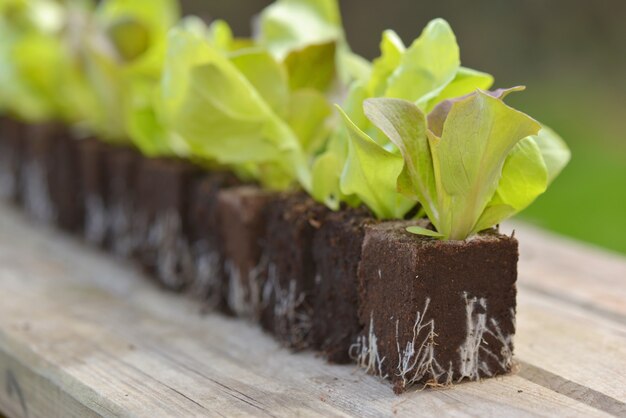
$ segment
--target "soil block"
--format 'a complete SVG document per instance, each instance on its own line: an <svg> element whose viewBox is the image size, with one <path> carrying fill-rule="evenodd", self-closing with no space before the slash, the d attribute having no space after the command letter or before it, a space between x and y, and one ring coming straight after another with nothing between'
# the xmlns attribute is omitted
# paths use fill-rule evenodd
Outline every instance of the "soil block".
<svg viewBox="0 0 626 418"><path fill-rule="evenodd" d="M5 116L0 118L0 198L15 203L20 203L20 174L24 148L24 137L25 125L17 120Z"/></svg>
<svg viewBox="0 0 626 418"><path fill-rule="evenodd" d="M67 134L60 125L48 123L27 126L24 133L24 158L20 175L21 183L21 194L24 207L27 213L38 221L49 224L55 223L58 217L57 208L53 201L53 189L57 183L53 180L57 166L55 158L57 153L56 148Z"/></svg>
<svg viewBox="0 0 626 418"><path fill-rule="evenodd" d="M107 197L107 155L111 150L111 146L94 138L88 138L78 142L80 173L81 185L84 202L84 217L83 234L86 240L91 243L98 246L105 246L108 232Z"/></svg>
<svg viewBox="0 0 626 418"><path fill-rule="evenodd" d="M181 160L162 158L142 158L139 167L137 189L138 196L135 211L135 233L138 244L137 256L144 269L158 279L160 283L168 289L180 291L188 284L192 276L192 259L189 244L184 234L183 222L188 211L192 179L200 174L200 169L191 163Z"/></svg>
<svg viewBox="0 0 626 418"><path fill-rule="evenodd" d="M27 211L38 220L48 223L55 223L65 231L76 232L82 229L84 210L80 177L79 157L77 141L67 127L59 124L47 123L28 126L25 132L25 145L23 170L21 175L23 199Z"/></svg>
<svg viewBox="0 0 626 418"><path fill-rule="evenodd" d="M241 186L220 191L218 197L218 211L220 236L225 261L224 268L227 276L226 287L226 308L235 315L255 320L259 318L261 306L261 292L266 280L265 260L262 258L264 241L266 233L266 208L269 202L276 198L276 194L266 191L254 186Z"/></svg>
<svg viewBox="0 0 626 418"><path fill-rule="evenodd" d="M194 177L191 182L188 210L184 225L192 260L192 270L188 292L203 302L208 310L226 310L227 290L224 263L225 263L219 229L218 193L226 187L233 187L239 183L232 174L224 172L210 172Z"/></svg>
<svg viewBox="0 0 626 418"><path fill-rule="evenodd" d="M327 208L315 202L303 193L285 194L269 203L267 211L267 234L264 251L267 262L267 280L263 289L263 308L261 320L262 326L284 345L295 350L300 350L312 346L313 309L316 275L313 253L313 241L316 231L321 227L328 212Z"/></svg>
<svg viewBox="0 0 626 418"><path fill-rule="evenodd" d="M360 285L359 294L359 318L365 330L351 348L351 353L360 365L370 372L390 379L399 394L412 384L431 386L448 385L465 379L476 380L509 372L512 364L513 338L515 330L516 288L518 245L516 239L492 232L482 234L466 241L441 241L419 237L405 231L406 222L389 222L366 227L361 260L358 272Z"/></svg>
<svg viewBox="0 0 626 418"><path fill-rule="evenodd" d="M366 209L347 209L327 215L324 223L314 236L313 253L317 275L316 277L313 322L313 346L320 350L329 361L335 363L347 363L351 361L349 354L350 347L362 331L358 315L358 271L364 234L364 225L376 222Z"/></svg>
<svg viewBox="0 0 626 418"><path fill-rule="evenodd" d="M56 222L61 229L76 233L82 231L84 222L84 199L82 191L81 171L80 170L79 141L74 138L69 130L63 129L58 131L60 135L55 139L53 151L50 185L50 196L56 212Z"/></svg>
<svg viewBox="0 0 626 418"><path fill-rule="evenodd" d="M133 148L126 146L111 146L106 155L105 159L107 179L106 187L107 205L107 222L109 233L107 240L111 251L117 256L128 258L135 255L138 243L136 239L137 235L134 230L134 224L136 196L137 171L142 157L140 153Z"/></svg>

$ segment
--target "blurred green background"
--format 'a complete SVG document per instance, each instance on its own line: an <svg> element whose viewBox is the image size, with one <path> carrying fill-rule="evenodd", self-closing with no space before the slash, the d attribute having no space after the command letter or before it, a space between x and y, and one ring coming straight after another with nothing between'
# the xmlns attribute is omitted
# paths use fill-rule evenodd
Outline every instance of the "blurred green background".
<svg viewBox="0 0 626 418"><path fill-rule="evenodd" d="M508 102L553 128L563 136L572 149L573 159L548 192L519 216L525 220L546 228L626 254L626 0L523 0L512 2L497 0L477 0L463 2L450 0L425 1L409 0L343 0L341 4L348 40L355 51L368 58L377 56L381 31L388 28L396 30L407 44L417 37L427 22L434 17L442 17L450 22L458 38L464 64L494 74L498 88L525 84L528 91L510 96ZM236 33L242 36L250 34L250 19L271 1L264 0L183 0L185 12L197 14L207 19L222 18L230 22Z"/></svg>

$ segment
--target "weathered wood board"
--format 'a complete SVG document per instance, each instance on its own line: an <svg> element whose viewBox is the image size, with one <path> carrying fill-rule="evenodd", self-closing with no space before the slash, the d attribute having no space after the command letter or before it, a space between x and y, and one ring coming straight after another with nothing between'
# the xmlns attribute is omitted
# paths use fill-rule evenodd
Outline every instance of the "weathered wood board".
<svg viewBox="0 0 626 418"><path fill-rule="evenodd" d="M168 416L349 416L368 417L391 416L626 416L626 260L520 225L516 225L521 243L520 279L516 355L519 371L511 376L460 385L450 389L416 391L397 397L389 385L350 366L332 366L310 353L290 354L252 324L215 314L203 315L199 304L161 291L132 268L59 233L32 224L10 208L0 207L0 411L9 417Z"/></svg>

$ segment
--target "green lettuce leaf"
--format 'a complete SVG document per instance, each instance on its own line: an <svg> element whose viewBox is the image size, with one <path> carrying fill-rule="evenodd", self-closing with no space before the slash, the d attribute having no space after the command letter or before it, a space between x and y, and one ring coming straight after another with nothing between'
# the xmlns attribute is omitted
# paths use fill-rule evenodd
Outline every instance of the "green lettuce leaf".
<svg viewBox="0 0 626 418"><path fill-rule="evenodd" d="M336 153L332 152L325 152L314 161L312 168L312 186L311 195L318 201L323 203L332 210L339 210L343 194L340 187L341 172L344 166L344 159L338 157Z"/></svg>
<svg viewBox="0 0 626 418"><path fill-rule="evenodd" d="M251 85L272 110L279 116L283 116L287 113L289 102L288 75L283 66L273 58L269 52L263 49L248 49L235 52L229 56L231 63L238 69L241 74Z"/></svg>
<svg viewBox="0 0 626 418"><path fill-rule="evenodd" d="M267 161L277 158L277 150L283 140L276 135L287 128L280 124L279 119L268 104L231 62L227 61L215 61L194 67L191 71L190 83L193 87L188 92L182 104L174 115L174 126L176 131L185 138L193 152L226 164ZM285 137L284 141L291 141L290 145L283 148L295 148L298 141L290 134Z"/></svg>
<svg viewBox="0 0 626 418"><path fill-rule="evenodd" d="M404 160L404 166L397 182L397 189L405 195L420 202L430 219L438 217L436 203L437 197L435 179L429 145L426 133L427 129L425 116L414 103L401 99L373 98L365 101L364 105L365 113L371 122L379 128L399 150Z"/></svg>
<svg viewBox="0 0 626 418"><path fill-rule="evenodd" d="M444 87L437 97L433 100L430 100L425 110L429 112L439 103L446 100L467 95L478 89L482 90L486 90L490 89L495 79L489 74L468 68L464 67L459 67L458 71L451 83Z"/></svg>
<svg viewBox="0 0 626 418"><path fill-rule="evenodd" d="M372 70L368 83L367 88L370 97L379 97L384 95L388 88L389 77L394 73L400 64L406 49L400 37L393 30L385 30L382 35L382 39L380 44L381 56L377 58L373 61Z"/></svg>
<svg viewBox="0 0 626 418"><path fill-rule="evenodd" d="M470 93L465 95L444 100L438 103L428 115L428 127L436 136L441 136L444 124L448 115L454 104L463 100L476 94L476 88ZM523 86L517 86L506 89L499 89L492 91L484 91L484 93L499 99L504 99L509 93L522 91L526 88Z"/></svg>
<svg viewBox="0 0 626 418"><path fill-rule="evenodd" d="M399 152L397 145L365 116L363 107L365 99L378 97L403 98L415 103L423 110L430 110L438 103L450 98L471 93L478 88L485 89L490 87L494 79L488 74L460 66L459 51L455 36L447 23L439 18L428 24L418 39L407 49L396 33L390 30L384 31L380 45L381 54L373 63L367 79L357 79L350 87L342 107L352 122L363 132L386 150L395 153ZM338 129L332 136L334 142L349 142L346 130ZM408 193L407 170L404 169L399 186L404 193ZM334 152L333 158L345 162L348 153ZM318 179L326 182L331 181L321 173L313 176L314 182ZM325 201L329 200L329 196L315 196L317 200ZM350 198L348 195L340 198Z"/></svg>
<svg viewBox="0 0 626 418"><path fill-rule="evenodd" d="M286 121L300 140L300 145L308 155L316 155L325 145L332 128L330 117L332 116L332 107L322 93L318 91L310 89L303 89L293 92L290 96Z"/></svg>
<svg viewBox="0 0 626 418"><path fill-rule="evenodd" d="M188 88L189 78L188 68L195 62L204 62L207 58L207 50L202 47L206 42L217 49L226 52L234 49L235 41L229 26L223 21L215 21L208 28L200 18L187 17L171 30L166 42L167 46L163 68L163 76L157 85L151 79L137 78L131 86L133 90L126 114L128 115L127 126L128 133L135 145L145 154L152 157L172 155L190 157L190 148L180 135L176 134L171 127L171 113L181 104L184 91Z"/></svg>
<svg viewBox="0 0 626 418"><path fill-rule="evenodd" d="M443 234L433 231L429 229L418 226L410 226L406 228L407 231L414 234L419 235L436 238L444 238Z"/></svg>
<svg viewBox="0 0 626 418"><path fill-rule="evenodd" d="M97 18L105 30L106 36L121 62L121 68L133 75L140 75L158 78L162 69L165 52L167 32L180 19L180 8L177 0L104 0L97 11Z"/></svg>
<svg viewBox="0 0 626 418"><path fill-rule="evenodd" d="M293 89L305 87L329 92L341 88L340 82L346 84L356 79L363 80L369 76L370 66L366 60L351 51L345 39L338 0L278 0L263 10L260 15L257 39L259 45L266 47L279 61L286 63L291 80L290 84ZM310 71L313 67L317 71Z"/></svg>
<svg viewBox="0 0 626 418"><path fill-rule="evenodd" d="M340 186L341 174L347 161L349 148L348 143L348 131L344 123L344 128L335 130L326 144L325 150L318 156L314 160L312 167L312 195L315 200L323 203L333 210L338 210L342 202L355 207L361 203L358 197L353 194L347 194L342 191ZM334 167L338 167L338 173L330 170Z"/></svg>
<svg viewBox="0 0 626 418"><path fill-rule="evenodd" d="M303 49L312 45L336 42L343 38L341 18L338 4L336 0L278 0L263 10L260 17L260 32L258 37L260 45L265 46L279 60L285 59L291 52Z"/></svg>
<svg viewBox="0 0 626 418"><path fill-rule="evenodd" d="M441 19L435 19L428 24L422 33L405 52L402 57L399 65L390 77L385 94L386 97L400 98L417 102L420 107L425 107L429 100L436 98L443 90L449 84L454 80L460 67L460 53L455 36L447 22Z"/></svg>
<svg viewBox="0 0 626 418"><path fill-rule="evenodd" d="M498 224L507 218L524 209L548 188L548 173L539 148L531 137L526 137L517 143L508 155L503 166L500 180L494 196L488 204L473 231L475 233Z"/></svg>
<svg viewBox="0 0 626 418"><path fill-rule="evenodd" d="M475 94L453 104L444 124L441 138L429 131L429 138L438 193L440 212L436 224L437 230L450 239L464 239L474 232L479 219L497 188L506 158L517 143L527 136L535 135L540 130L540 125L528 116L505 105L501 100L479 91Z"/></svg>
<svg viewBox="0 0 626 418"><path fill-rule="evenodd" d="M336 41L330 41L328 42L309 45L301 49L291 52L285 59L285 63L289 76L289 85L292 90L305 88L309 88L321 91L326 91L333 82L336 75L336 64L335 60L336 52Z"/></svg>
<svg viewBox="0 0 626 418"><path fill-rule="evenodd" d="M396 190L396 182L403 168L403 161L402 157L386 150L369 137L356 126L343 111L339 108L349 133L349 153L340 182L342 192L348 195L354 194L360 198L374 213L379 219L394 219L401 218L416 204L399 194Z"/></svg>
<svg viewBox="0 0 626 418"><path fill-rule="evenodd" d="M483 229L488 228L524 208L546 189L548 181L548 171L540 150L533 138L542 127L528 116L507 106L501 99L516 88L491 92L479 91L464 97L448 101L434 110L435 117L429 117L427 126L426 118L417 105L407 100L378 98L365 100L365 112L370 121L380 129L398 149L403 161L400 175L382 172L374 162L369 162L368 171L378 173L376 190L394 190L388 181L396 179L399 190L414 202L418 201L441 237L454 240L463 239ZM384 204L376 200L373 210L378 213ZM375 155L381 152L370 149L368 154ZM420 229L411 232L424 234ZM361 170L354 170L363 177ZM390 196L387 202L395 202ZM432 121L435 132L430 127ZM363 201L371 207L372 203Z"/></svg>
<svg viewBox="0 0 626 418"><path fill-rule="evenodd" d="M72 3L64 4L51 0L34 0L28 1L5 1L0 12L0 71L0 105L16 116L31 122L39 122L54 119L60 119L70 123L80 121L84 115L95 103L91 101L86 81L81 71L80 62L75 51L75 37L72 37L73 29L81 23L88 10Z"/></svg>
<svg viewBox="0 0 626 418"><path fill-rule="evenodd" d="M315 113L321 114L316 100L290 93L285 68L267 51L261 48L241 49L228 53L214 47L202 37L183 29L177 29L171 32L170 52L163 79L164 106L170 118L173 131L182 138L189 147L190 153L196 157L239 167L246 165L245 170L267 186L274 188L285 188L297 180L306 191L310 189L310 168L303 148L310 138L301 138L297 135L315 134L316 130L306 125L306 121L289 120L291 106L299 102Z"/></svg>
<svg viewBox="0 0 626 418"><path fill-rule="evenodd" d="M87 75L92 89L96 96L99 105L87 119L91 126L104 139L115 141L127 141L131 139L141 148L150 153L157 149L167 149L162 143L152 147L147 143L150 132L162 132L164 127L154 126L157 119L147 116L151 114L158 115L158 109L148 109L156 94L146 84L157 85L160 79L165 59L168 31L179 19L179 7L177 0L108 0L100 3L89 31L84 36ZM166 135L155 137L155 141L161 141ZM148 98L135 96L148 94Z"/></svg>
<svg viewBox="0 0 626 418"><path fill-rule="evenodd" d="M548 172L548 184L550 184L561 172L571 159L571 152L562 138L558 134L548 127L544 125L537 135L532 137L538 146L540 150Z"/></svg>
<svg viewBox="0 0 626 418"><path fill-rule="evenodd" d="M517 144L508 156L505 162L499 184L495 194L482 215L475 228L475 232L490 228L526 208L540 195L545 192L550 184L567 164L571 155L569 150L564 141L555 133L543 125L538 134L525 138Z"/></svg>

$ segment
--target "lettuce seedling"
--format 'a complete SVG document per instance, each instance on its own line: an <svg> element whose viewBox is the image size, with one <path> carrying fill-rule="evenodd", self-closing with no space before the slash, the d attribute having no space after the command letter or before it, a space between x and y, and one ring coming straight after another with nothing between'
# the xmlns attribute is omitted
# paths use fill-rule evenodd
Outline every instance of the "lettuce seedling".
<svg viewBox="0 0 626 418"><path fill-rule="evenodd" d="M364 134L388 151L394 151L394 145L368 120L363 111L363 103L365 99L375 97L389 97L405 99L415 103L424 112L430 111L435 105L443 100L468 94L478 88L489 89L493 82L493 76L461 66L459 49L455 36L447 22L441 19L435 19L429 23L418 38L407 48L395 32L388 30L383 33L381 44L381 56L375 60L366 75L358 78L351 86L347 97L342 106L347 116L361 132L356 136L343 130L335 132L326 151L315 162L313 168L313 196L336 210L342 200L356 205L362 198L351 184L351 176L337 174L345 167L350 155L357 156L357 151L349 146ZM392 205L385 208L383 212L394 217L400 217L412 208L412 202L402 196L379 198L379 205ZM368 170L370 180L375 182L375 174Z"/></svg>
<svg viewBox="0 0 626 418"><path fill-rule="evenodd" d="M26 2L21 0L3 0L0 4L0 89L0 107L18 117L31 122L38 122L59 119L71 124L82 120L87 111L94 103L81 67L81 61L75 47L75 29L85 20L81 19L89 12L89 7L78 1L61 4L53 0L34 0Z"/></svg>
<svg viewBox="0 0 626 418"><path fill-rule="evenodd" d="M342 180L381 218L397 216L387 208L394 208L393 193L396 189L411 201L419 202L435 229L431 231L417 226L408 228L413 233L454 240L461 240L495 225L525 208L544 191L569 160L569 151L560 138L528 116L506 105L502 100L506 95L521 88L492 91L479 90L468 95L440 102L427 116L416 103L402 99L376 98L365 100L364 114L394 145L399 152L387 151L361 130L345 116L351 139L351 151ZM355 176L352 172L362 172L366 169L375 175Z"/></svg>
<svg viewBox="0 0 626 418"><path fill-rule="evenodd" d="M311 190L310 159L324 144L330 129L331 107L327 98L336 84L338 50L345 50L338 6L336 0L281 0L268 7L260 14L258 35L248 42L236 43L224 23L208 32L221 33L219 43L216 37L179 27L170 33L170 47L162 86L164 111L175 134L184 140L194 158L226 164L242 175L250 177L273 189L285 189L297 182L305 190Z"/></svg>
<svg viewBox="0 0 626 418"><path fill-rule="evenodd" d="M151 115L154 88L159 82L165 57L166 39L167 32L179 19L179 8L177 0L107 0L100 3L84 37L83 49L86 57L86 72L98 104L88 117L88 123L103 139L116 142L134 140L138 147L150 155L154 154L152 140L152 135L158 135L159 131L151 131L145 126Z"/></svg>

